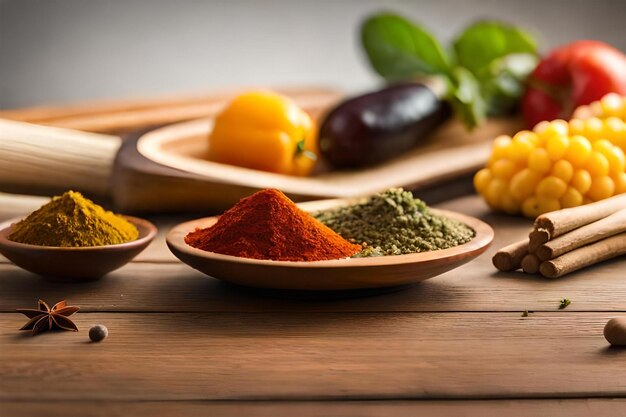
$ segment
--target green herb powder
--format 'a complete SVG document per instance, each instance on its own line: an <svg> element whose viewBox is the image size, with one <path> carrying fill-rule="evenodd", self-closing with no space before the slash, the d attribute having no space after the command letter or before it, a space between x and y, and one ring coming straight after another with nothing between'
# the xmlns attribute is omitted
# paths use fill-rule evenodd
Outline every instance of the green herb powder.
<svg viewBox="0 0 626 417"><path fill-rule="evenodd" d="M313 216L349 241L363 245L364 250L355 256L361 257L405 254L450 248L470 241L475 235L475 231L463 223L432 213L424 202L413 197L411 193L400 188L394 188L373 196L357 204L314 213Z"/></svg>

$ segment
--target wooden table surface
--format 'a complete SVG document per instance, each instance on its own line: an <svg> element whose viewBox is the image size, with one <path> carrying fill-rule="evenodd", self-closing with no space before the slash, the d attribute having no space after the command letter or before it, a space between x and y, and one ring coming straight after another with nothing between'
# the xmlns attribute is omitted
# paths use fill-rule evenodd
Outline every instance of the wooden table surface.
<svg viewBox="0 0 626 417"><path fill-rule="evenodd" d="M79 285L47 282L0 259L0 416L38 416L196 415L329 416L385 415L472 416L626 416L626 350L609 348L601 333L607 320L626 311L626 277L624 260L615 260L552 282L520 273L495 273L489 258L498 247L527 235L530 221L491 214L477 196L467 196L438 206L483 218L495 227L497 238L488 253L458 269L402 291L361 297L318 299L252 291L222 284L178 262L166 249L162 233L181 219L157 219L162 232L156 241L132 263L100 280ZM27 319L13 309L35 306L39 297L51 303L65 299L82 310L73 317L81 332L46 333L35 337L17 330ZM99 344L88 343L88 327L100 323L109 327L109 338ZM566 297L573 301L567 309L558 311L559 299ZM527 318L520 317L523 310L532 311Z"/></svg>

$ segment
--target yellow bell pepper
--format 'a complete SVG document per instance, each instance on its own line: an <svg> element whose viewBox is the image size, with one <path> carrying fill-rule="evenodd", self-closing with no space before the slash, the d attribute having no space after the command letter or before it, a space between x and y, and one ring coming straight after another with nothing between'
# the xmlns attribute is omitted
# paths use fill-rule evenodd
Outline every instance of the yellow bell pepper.
<svg viewBox="0 0 626 417"><path fill-rule="evenodd" d="M314 124L308 114L301 110L291 99L272 92L262 91L255 91L242 94L234 99L216 118L209 140L209 159L217 162L277 173L302 176L309 174L313 168L317 158L316 141Z"/></svg>

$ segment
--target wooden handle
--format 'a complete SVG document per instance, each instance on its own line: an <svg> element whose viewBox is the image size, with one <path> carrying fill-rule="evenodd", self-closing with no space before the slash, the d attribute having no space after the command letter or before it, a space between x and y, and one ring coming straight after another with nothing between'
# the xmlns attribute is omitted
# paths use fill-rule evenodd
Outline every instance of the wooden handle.
<svg viewBox="0 0 626 417"><path fill-rule="evenodd" d="M6 190L27 190L40 189L62 191L69 189L76 189L89 193L104 196L110 194L110 184L114 161L121 143L120 137L36 125L0 119L0 185Z"/></svg>

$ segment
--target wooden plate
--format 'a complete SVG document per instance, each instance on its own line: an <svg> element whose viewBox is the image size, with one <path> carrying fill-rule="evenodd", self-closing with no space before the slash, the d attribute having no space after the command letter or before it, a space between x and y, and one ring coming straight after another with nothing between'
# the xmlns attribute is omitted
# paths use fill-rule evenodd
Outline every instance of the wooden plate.
<svg viewBox="0 0 626 417"><path fill-rule="evenodd" d="M243 168L209 161L206 157L209 145L208 136L212 128L212 119L199 119L153 130L140 137L137 144L137 150L145 158L162 166L191 174L203 180L203 195L210 195L215 207L220 208L231 206L242 198L264 188L276 188L284 192L294 201L318 200L324 198L341 198L368 195L394 186L414 190L442 181L471 173L483 166L489 154L491 140L499 134L513 132L519 128L520 121L512 119L493 119L469 135L457 121L451 121L438 130L426 143L397 158L367 169L322 172L310 177L296 177Z"/></svg>
<svg viewBox="0 0 626 417"><path fill-rule="evenodd" d="M224 255L205 251L191 247L184 242L184 237L190 232L196 229L209 227L217 221L217 217L203 218L179 224L170 231L166 237L167 245L175 256L188 265L212 277L237 284L251 287L282 290L328 291L392 287L420 282L453 269L475 258L484 252L492 241L494 233L490 226L475 218L454 212L439 210L432 210L438 213L463 222L475 230L476 236L468 243L449 249L405 255L309 262L299 262L258 260ZM346 200L327 200L301 204L300 207L307 211L321 210L346 204Z"/></svg>
<svg viewBox="0 0 626 417"><path fill-rule="evenodd" d="M21 268L43 276L49 279L70 282L79 282L92 280L100 278L106 274L125 265L146 248L157 234L157 228L147 220L129 216L122 216L138 228L139 235L136 240L121 244L87 247L56 247L32 245L15 242L8 239L12 229L12 224L22 219L20 218L5 222L0 225L0 253Z"/></svg>

